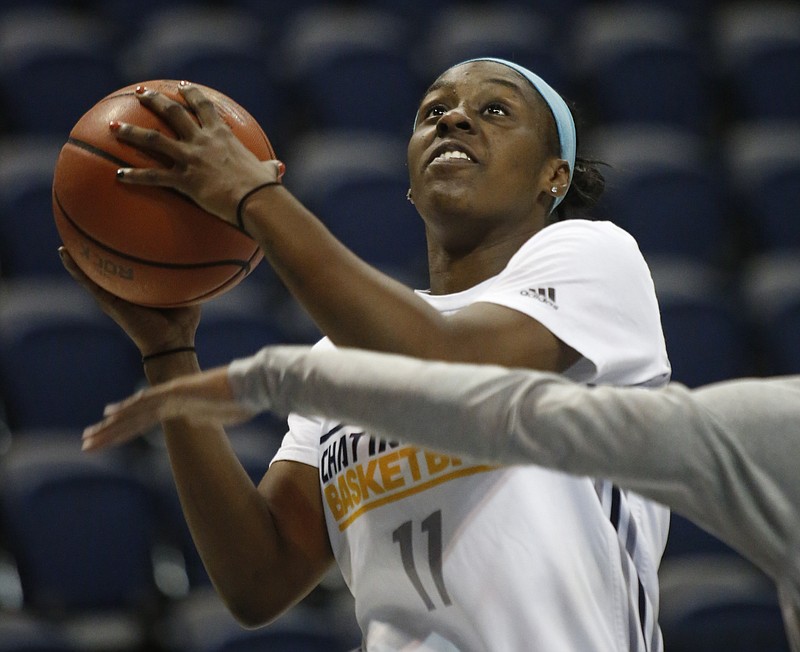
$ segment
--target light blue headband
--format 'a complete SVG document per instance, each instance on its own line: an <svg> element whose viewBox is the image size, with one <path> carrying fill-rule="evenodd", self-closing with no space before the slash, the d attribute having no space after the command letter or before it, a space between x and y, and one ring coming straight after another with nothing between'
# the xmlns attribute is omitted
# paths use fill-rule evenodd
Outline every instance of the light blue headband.
<svg viewBox="0 0 800 652"><path fill-rule="evenodd" d="M527 79L546 102L555 120L560 146L561 157L569 163L569 184L571 184L575 167L576 149L576 130L573 117L566 103L560 95L548 84L543 79L526 68L517 64L503 59L490 57L480 57L461 62L455 66L478 61L489 61L504 65L514 70ZM555 198L552 210L564 200L564 195Z"/></svg>

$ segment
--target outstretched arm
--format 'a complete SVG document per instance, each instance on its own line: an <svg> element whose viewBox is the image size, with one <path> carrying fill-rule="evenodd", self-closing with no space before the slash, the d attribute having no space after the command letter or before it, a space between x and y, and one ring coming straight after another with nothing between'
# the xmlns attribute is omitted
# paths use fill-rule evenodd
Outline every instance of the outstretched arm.
<svg viewBox="0 0 800 652"><path fill-rule="evenodd" d="M293 411L323 415L363 426L373 434L471 457L479 461L503 464L534 463L576 474L605 477L675 509L741 551L765 569L785 568L790 543L798 539L800 482L791 467L796 463L800 441L793 436L800 418L800 379L738 381L691 391L677 384L661 390L578 386L556 375L490 366L428 362L400 356L351 350L311 351L303 347L267 347L256 355L191 380L153 390L121 408L113 408L106 422L90 433L94 442L131 435L130 424L158 408L181 411L198 399L223 420L238 409L241 415L267 409L283 414Z"/></svg>
<svg viewBox="0 0 800 652"><path fill-rule="evenodd" d="M741 380L690 390L676 383L659 390L639 388L587 387L571 383L558 375L492 366L430 362L360 351L305 351L288 348L267 348L249 360L233 362L228 373L233 394L251 410L260 405L281 412L296 410L320 414L358 424L374 434L471 457L478 461L508 465L534 463L574 474L606 478L672 508L730 544L766 570L793 567L788 561L800 537L800 476L795 469L800 450L797 426L800 421L800 376L781 379Z"/></svg>

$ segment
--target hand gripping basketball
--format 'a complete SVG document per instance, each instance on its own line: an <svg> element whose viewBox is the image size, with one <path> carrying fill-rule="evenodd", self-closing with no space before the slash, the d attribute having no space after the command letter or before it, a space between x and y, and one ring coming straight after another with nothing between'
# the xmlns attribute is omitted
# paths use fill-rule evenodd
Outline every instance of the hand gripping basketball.
<svg viewBox="0 0 800 652"><path fill-rule="evenodd" d="M136 93L141 103L156 114L175 131L177 138L172 138L157 130L144 128L127 123L111 122L110 127L119 139L130 145L165 157L173 164L169 167L149 168L120 168L117 174L122 182L174 188L193 199L200 207L235 226L238 220L237 209L241 200L255 189L279 183L285 169L283 163L276 160L261 161L235 136L228 125L222 120L212 102L197 87L182 81L178 88L190 110L162 94L142 86L137 87Z"/></svg>
<svg viewBox="0 0 800 652"><path fill-rule="evenodd" d="M233 288L255 268L264 256L256 241L235 225L237 204L256 187L278 182L283 169L263 129L242 106L215 89L168 80L152 80L120 89L99 100L77 121L60 153L53 175L53 207L55 222L64 245L79 268L94 283L124 300L147 306L172 307L204 302Z"/></svg>

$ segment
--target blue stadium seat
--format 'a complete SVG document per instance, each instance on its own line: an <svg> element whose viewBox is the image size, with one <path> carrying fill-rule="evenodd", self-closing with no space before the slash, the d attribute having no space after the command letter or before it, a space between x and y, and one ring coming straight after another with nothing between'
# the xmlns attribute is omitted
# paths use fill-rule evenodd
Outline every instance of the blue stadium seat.
<svg viewBox="0 0 800 652"><path fill-rule="evenodd" d="M750 243L751 249L761 253L776 252L800 248L800 133L800 115L797 120L792 122L773 121L751 122L738 125L727 133L725 144L726 158L731 186L748 231L752 236Z"/></svg>
<svg viewBox="0 0 800 652"><path fill-rule="evenodd" d="M704 530L688 519L673 512L670 517L670 523L669 534L666 547L662 559L671 561L678 558L705 555L724 556L722 555L740 556L734 550L714 536Z"/></svg>
<svg viewBox="0 0 800 652"><path fill-rule="evenodd" d="M288 22L297 14L316 9L327 4L326 0L293 0L290 4L284 0L228 0L227 5L245 10L256 20L265 22L276 29L276 33L281 32Z"/></svg>
<svg viewBox="0 0 800 652"><path fill-rule="evenodd" d="M266 22L254 20L251 13L233 8L213 7L200 5L162 8L152 12L143 21L124 57L126 74L134 81L144 81L150 79L185 79L208 86L226 94L246 109L260 123L276 148L284 133L287 119L283 94L275 79L274 60L268 56L267 42L269 29Z"/></svg>
<svg viewBox="0 0 800 652"><path fill-rule="evenodd" d="M146 485L123 464L114 452L88 455L81 452L77 441L48 443L38 441L30 445L19 443L2 460L2 523L9 551L16 563L22 588L24 606L50 619L58 618L80 650L140 650L148 637L149 619L153 617L159 598L153 575L152 551L155 541L155 502Z"/></svg>
<svg viewBox="0 0 800 652"><path fill-rule="evenodd" d="M289 22L281 39L282 73L294 94L302 123L314 129L367 129L404 135L410 133L417 103L424 89L414 73L409 55L410 44L407 21L388 12L365 7L342 5L330 5L295 15Z"/></svg>
<svg viewBox="0 0 800 652"><path fill-rule="evenodd" d="M23 611L17 612L5 611L0 614L0 652L80 652L79 648L69 641L65 633L57 623L48 621Z"/></svg>
<svg viewBox="0 0 800 652"><path fill-rule="evenodd" d="M4 283L3 301L0 306L0 389L11 428L56 427L82 427L99 419L105 403L120 399L134 391L142 376L141 365L135 348L117 326L97 308L87 293L70 279L61 281L21 281Z"/></svg>
<svg viewBox="0 0 800 652"><path fill-rule="evenodd" d="M525 6L512 4L494 5L490 4L468 5L462 3L448 6L440 10L433 20L424 22L422 45L424 56L419 57L420 73L429 84L450 66L471 58L489 56L503 58L527 67L545 79L549 84L567 95L568 77L563 69L566 63L561 57L562 52L557 43L557 31L555 23L542 12Z"/></svg>
<svg viewBox="0 0 800 652"><path fill-rule="evenodd" d="M57 136L20 136L0 140L0 276L10 279L14 278L63 274L63 268L57 255L57 248L61 243L54 221L52 207L52 191L53 169L64 139Z"/></svg>
<svg viewBox="0 0 800 652"><path fill-rule="evenodd" d="M713 103L709 91L709 78L704 66L705 53L695 35L692 22L681 14L658 6L622 4L611 5L593 4L578 14L572 34L575 53L575 69L587 92L587 102L596 114L595 119L603 123L640 123L672 126L705 133L712 123Z"/></svg>
<svg viewBox="0 0 800 652"><path fill-rule="evenodd" d="M217 595L211 592L196 592L170 613L166 621L168 647L176 652L298 652L344 652L352 649L358 644L338 632L335 625L325 613L300 604L269 625L255 630L248 630L239 625L225 608Z"/></svg>
<svg viewBox="0 0 800 652"><path fill-rule="evenodd" d="M697 21L698 26L704 25L718 5L717 0L621 0L622 3L634 6L657 7L675 12L693 21Z"/></svg>
<svg viewBox="0 0 800 652"><path fill-rule="evenodd" d="M730 92L732 116L734 120L800 120L800 85L796 84L800 76L800 6L795 2L772 2L752 1L735 3L720 8L715 16L711 26L720 74Z"/></svg>
<svg viewBox="0 0 800 652"><path fill-rule="evenodd" d="M795 374L800 373L800 295L800 248L758 256L749 261L742 274L743 293L746 298L749 318L753 324L758 349L762 354L763 374L768 375Z"/></svg>
<svg viewBox="0 0 800 652"><path fill-rule="evenodd" d="M97 15L106 23L112 26L117 42L124 44L132 34L137 34L142 27L143 23L147 21L151 15L164 9L166 4L173 8L196 8L200 3L196 0L170 0L168 4L161 0L103 0L99 2L91 1L92 12Z"/></svg>
<svg viewBox="0 0 800 652"><path fill-rule="evenodd" d="M299 140L293 149L292 159L286 164L292 175L287 174L286 183L320 218L339 239L364 260L389 272L399 274L404 281L414 285L424 275L426 248L423 222L414 207L407 201L408 177L405 166L407 141L403 138L366 133L329 131L310 135Z"/></svg>
<svg viewBox="0 0 800 652"><path fill-rule="evenodd" d="M660 571L660 621L666 649L677 652L789 652L774 585L759 571L746 561L734 556L698 555L671 560L662 564Z"/></svg>
<svg viewBox="0 0 800 652"><path fill-rule="evenodd" d="M752 373L754 362L751 358L752 353L746 319L743 315L744 299L716 269L695 261L650 256L649 261L661 310L662 323L668 352L672 365L672 379L692 387Z"/></svg>
<svg viewBox="0 0 800 652"><path fill-rule="evenodd" d="M250 356L266 345L286 343L292 339L291 334L285 331L282 325L274 316L266 294L259 285L250 283L246 281L230 291L204 304L202 320L198 329L195 343L201 363L205 368L225 364L234 358Z"/></svg>
<svg viewBox="0 0 800 652"><path fill-rule="evenodd" d="M110 36L103 22L67 10L45 9L0 14L0 99L12 130L16 132L55 133L65 138L77 120L100 99L122 85L115 58L110 49Z"/></svg>
<svg viewBox="0 0 800 652"><path fill-rule="evenodd" d="M705 140L685 130L662 127L629 126L594 130L590 148L592 154L609 165L601 169L607 181L605 192L597 211L630 232L637 240L643 253L689 257L701 262L719 262L727 252L735 233L724 211L724 186L716 169L715 160L709 152Z"/></svg>

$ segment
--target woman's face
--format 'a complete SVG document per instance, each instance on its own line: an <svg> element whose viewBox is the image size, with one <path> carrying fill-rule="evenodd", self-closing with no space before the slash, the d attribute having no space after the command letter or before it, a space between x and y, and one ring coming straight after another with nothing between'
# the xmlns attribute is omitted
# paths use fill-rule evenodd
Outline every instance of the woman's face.
<svg viewBox="0 0 800 652"><path fill-rule="evenodd" d="M551 170L558 159L547 151L547 135L554 127L549 109L530 84L509 67L493 62L480 61L460 65L448 70L429 88L420 105L414 132L408 145L408 162L412 197L419 211L429 224L438 218L458 216L464 220L473 217L484 223L499 220L511 225L529 217L545 217L552 197L549 193Z"/></svg>

